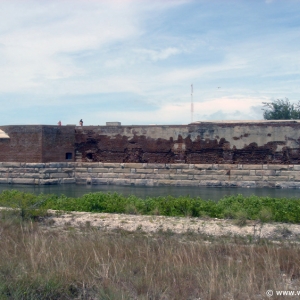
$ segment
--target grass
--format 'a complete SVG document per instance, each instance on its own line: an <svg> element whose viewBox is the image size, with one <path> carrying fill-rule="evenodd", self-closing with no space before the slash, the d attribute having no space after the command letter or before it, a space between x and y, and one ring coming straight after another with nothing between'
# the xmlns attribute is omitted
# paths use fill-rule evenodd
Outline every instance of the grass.
<svg viewBox="0 0 300 300"><path fill-rule="evenodd" d="M29 193L24 193L14 190L9 191L5 191L0 194L0 206L17 208L23 219L30 218L35 218L46 213L48 209L71 211L118 213L138 214L149 215L206 217L215 218L229 218L236 219L239 224L244 225L246 220L259 220L263 222L273 221L277 222L300 223L300 199L277 198L252 196L246 197L240 195L224 197L217 202L204 200L200 198L194 198L187 196L174 197L170 196L164 197L149 197L144 200L133 195L126 197L121 194L113 193L90 193L78 198L73 198L64 196L48 195L41 194L37 196Z"/></svg>
<svg viewBox="0 0 300 300"><path fill-rule="evenodd" d="M74 211L72 210L99 212L125 212L154 215L159 211L160 215L229 217L234 218L241 227L246 219L257 219L262 224L271 220L278 220L280 208L283 210L282 218L294 223L298 223L299 200L279 199L235 196L222 199L217 203L189 197L162 197L142 199L132 196L127 197L117 194L105 194L101 193L89 194L77 199L63 196L45 195L36 196L16 191L6 191L0 194L0 206L14 208L0 211L0 299L137 299L266 299L266 290L300 290L300 249L297 244L284 242L272 243L262 239L255 243L249 243L249 239L236 237L212 238L188 230L182 234L177 234L170 230L161 230L150 235L144 232L142 226L138 223L135 232L128 232L121 229L110 231L94 228L87 222L76 230L67 225L60 230L52 230L47 225L47 208ZM277 230L288 236L290 233L288 228L282 227ZM272 299L280 299L273 295Z"/></svg>
<svg viewBox="0 0 300 300"><path fill-rule="evenodd" d="M273 244L262 241L258 244L248 244L242 239L209 239L194 233L176 234L171 231L161 231L149 236L137 228L136 232L131 233L123 230L103 231L87 226L83 227L78 231L50 231L36 222L22 220L20 216L3 219L1 214L0 223L1 232L0 247L0 299L200 299L264 299L266 290L286 290L287 279L293 282L288 289L297 289L300 283L300 247L292 244Z"/></svg>

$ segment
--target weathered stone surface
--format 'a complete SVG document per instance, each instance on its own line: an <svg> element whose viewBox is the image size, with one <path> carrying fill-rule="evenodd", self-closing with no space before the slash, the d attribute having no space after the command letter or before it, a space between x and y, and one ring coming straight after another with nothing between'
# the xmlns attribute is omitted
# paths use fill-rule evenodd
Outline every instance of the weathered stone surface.
<svg viewBox="0 0 300 300"><path fill-rule="evenodd" d="M188 169L189 167L189 165L187 164L170 164L169 167L171 169Z"/></svg>
<svg viewBox="0 0 300 300"><path fill-rule="evenodd" d="M200 180L199 183L200 186L207 186L216 187L220 187L222 186L222 182L217 180Z"/></svg>
<svg viewBox="0 0 300 300"><path fill-rule="evenodd" d="M112 184L119 185L131 185L132 181L133 180L127 179L113 179Z"/></svg>
<svg viewBox="0 0 300 300"><path fill-rule="evenodd" d="M238 184L238 186L243 187L248 187L246 188L251 187L256 187L256 182L254 181L239 181Z"/></svg>
<svg viewBox="0 0 300 300"><path fill-rule="evenodd" d="M82 162L81 165L82 167L91 168L95 168L99 167L99 162Z"/></svg>
<svg viewBox="0 0 300 300"><path fill-rule="evenodd" d="M219 165L214 165L214 169L222 170L226 170L237 169L237 165L235 164L217 164Z"/></svg>
<svg viewBox="0 0 300 300"><path fill-rule="evenodd" d="M179 180L178 182L177 180L177 185L180 186L199 186L199 181L195 180Z"/></svg>
<svg viewBox="0 0 300 300"><path fill-rule="evenodd" d="M75 178L63 178L61 182L61 183L66 184L72 184L76 183L76 182Z"/></svg>
<svg viewBox="0 0 300 300"><path fill-rule="evenodd" d="M244 170L259 170L263 169L263 165L262 164L254 165L250 165L244 164L243 167Z"/></svg>
<svg viewBox="0 0 300 300"><path fill-rule="evenodd" d="M188 175L178 174L170 174L169 177L169 179L174 180L186 180L188 179Z"/></svg>
<svg viewBox="0 0 300 300"><path fill-rule="evenodd" d="M139 169L144 168L143 164L141 163L124 163L124 168L137 169L137 168Z"/></svg>
<svg viewBox="0 0 300 300"><path fill-rule="evenodd" d="M144 168L149 169L164 169L166 168L166 164L160 164L150 163L146 163L148 164L144 164Z"/></svg>
<svg viewBox="0 0 300 300"><path fill-rule="evenodd" d="M197 175L204 175L206 174L206 170L192 169L183 169L182 172L182 174Z"/></svg>
<svg viewBox="0 0 300 300"><path fill-rule="evenodd" d="M17 162L2 162L2 167L11 167L15 168L14 167L18 168L21 167L21 163Z"/></svg>
<svg viewBox="0 0 300 300"><path fill-rule="evenodd" d="M13 184L35 184L35 180L34 179L24 178L13 178L12 181Z"/></svg>
<svg viewBox="0 0 300 300"><path fill-rule="evenodd" d="M100 177L107 178L119 178L119 174L118 173L99 173L99 176L101 174L102 176Z"/></svg>
<svg viewBox="0 0 300 300"><path fill-rule="evenodd" d="M106 168L120 168L120 163L103 163L103 167Z"/></svg>
<svg viewBox="0 0 300 300"><path fill-rule="evenodd" d="M276 170L272 169L274 170L256 170L255 173L257 176L275 176L276 174Z"/></svg>
<svg viewBox="0 0 300 300"><path fill-rule="evenodd" d="M91 182L94 186L95 184L104 185L110 184L112 181L112 179L104 178L93 178L91 181Z"/></svg>
<svg viewBox="0 0 300 300"><path fill-rule="evenodd" d="M88 172L97 173L108 173L109 171L109 169L107 168L88 168ZM77 173L77 168L76 171Z"/></svg>
<svg viewBox="0 0 300 300"><path fill-rule="evenodd" d="M136 169L136 173L141 173L145 174L150 173L154 173L154 170L152 169Z"/></svg>
<svg viewBox="0 0 300 300"><path fill-rule="evenodd" d="M230 175L250 175L250 170L230 170Z"/></svg>
<svg viewBox="0 0 300 300"><path fill-rule="evenodd" d="M266 180L271 181L289 181L289 177L287 176L268 176L268 179Z"/></svg>
<svg viewBox="0 0 300 300"><path fill-rule="evenodd" d="M258 181L262 180L262 176L243 176L243 181Z"/></svg>
<svg viewBox="0 0 300 300"><path fill-rule="evenodd" d="M194 167L195 169L204 170L212 170L213 168L213 164L195 164Z"/></svg>
<svg viewBox="0 0 300 300"><path fill-rule="evenodd" d="M68 174L64 173L50 173L50 178L68 178L69 177Z"/></svg>
<svg viewBox="0 0 300 300"><path fill-rule="evenodd" d="M86 168L77 168L75 169L76 173L76 174L80 172L84 172L82 173L88 172L88 169Z"/></svg>
<svg viewBox="0 0 300 300"><path fill-rule="evenodd" d="M44 173L57 173L59 169L60 168L41 168L43 169L39 169L39 171L41 174Z"/></svg>

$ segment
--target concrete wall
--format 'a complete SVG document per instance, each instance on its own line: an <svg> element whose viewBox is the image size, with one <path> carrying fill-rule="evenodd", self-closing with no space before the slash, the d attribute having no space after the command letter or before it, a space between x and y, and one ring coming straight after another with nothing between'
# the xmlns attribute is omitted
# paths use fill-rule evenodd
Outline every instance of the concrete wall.
<svg viewBox="0 0 300 300"><path fill-rule="evenodd" d="M294 121L256 121L228 122L199 122L188 125L144 126L54 126L48 125L0 126L0 161L41 163L54 162L72 162L135 163L155 163L174 164L178 163L193 164L300 164L300 122Z"/></svg>
<svg viewBox="0 0 300 300"><path fill-rule="evenodd" d="M300 123L296 121L267 121L219 122L199 122L188 125L152 126L93 126L75 127L75 149L82 161L91 162L119 162L127 163L131 162L142 163L177 163L198 164L205 163L224 164L228 163L233 164L300 164Z"/></svg>
<svg viewBox="0 0 300 300"><path fill-rule="evenodd" d="M64 162L52 163L24 163L2 162L0 165L0 183L21 184L64 184L68 183L87 184L137 185L152 186L170 185L183 186L203 186L226 187L263 187L286 188L300 188L300 165L267 165L261 164L257 165L227 164L168 164L134 163L68 163Z"/></svg>

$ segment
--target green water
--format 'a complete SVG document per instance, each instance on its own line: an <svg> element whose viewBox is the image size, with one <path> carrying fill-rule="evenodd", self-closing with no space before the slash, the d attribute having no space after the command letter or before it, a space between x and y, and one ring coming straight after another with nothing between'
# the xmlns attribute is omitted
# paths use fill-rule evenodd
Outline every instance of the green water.
<svg viewBox="0 0 300 300"><path fill-rule="evenodd" d="M216 188L212 187L188 187L166 186L153 187L135 186L98 185L77 185L73 184L65 185L44 185L40 186L28 185L18 185L0 184L0 192L9 189L16 189L24 192L28 192L36 194L44 193L45 194L55 194L59 195L63 194L69 197L79 197L86 193L103 191L101 192L115 192L124 194L125 196L132 194L142 198L145 198L149 196L165 196L169 195L176 196L189 195L193 197L200 197L206 200L212 200L216 201L227 195L232 195L241 194L245 196L255 195L260 196L268 196L277 198L281 198L285 197L290 198L300 198L300 189L283 189L261 188L224 188L220 187Z"/></svg>

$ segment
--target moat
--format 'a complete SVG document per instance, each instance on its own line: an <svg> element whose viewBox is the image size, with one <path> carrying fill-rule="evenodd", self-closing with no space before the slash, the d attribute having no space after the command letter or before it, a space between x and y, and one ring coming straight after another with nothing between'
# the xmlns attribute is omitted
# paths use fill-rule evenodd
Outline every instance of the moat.
<svg viewBox="0 0 300 300"><path fill-rule="evenodd" d="M269 196L275 198L299 198L300 193L300 189L285 189L263 188L235 188L213 187L189 187L163 186L155 187L133 186L100 185L77 185L73 184L63 185L44 185L40 186L30 185L6 184L0 184L0 192L8 189L12 189L38 194L42 193L47 194L65 195L69 197L79 197L84 194L96 192L114 192L121 193L125 195L129 195L132 194L142 198L154 196L165 196L169 195L178 197L189 195L192 197L199 197L206 200L212 200L216 201L227 195L234 195L241 194L245 196L255 195L260 196Z"/></svg>

